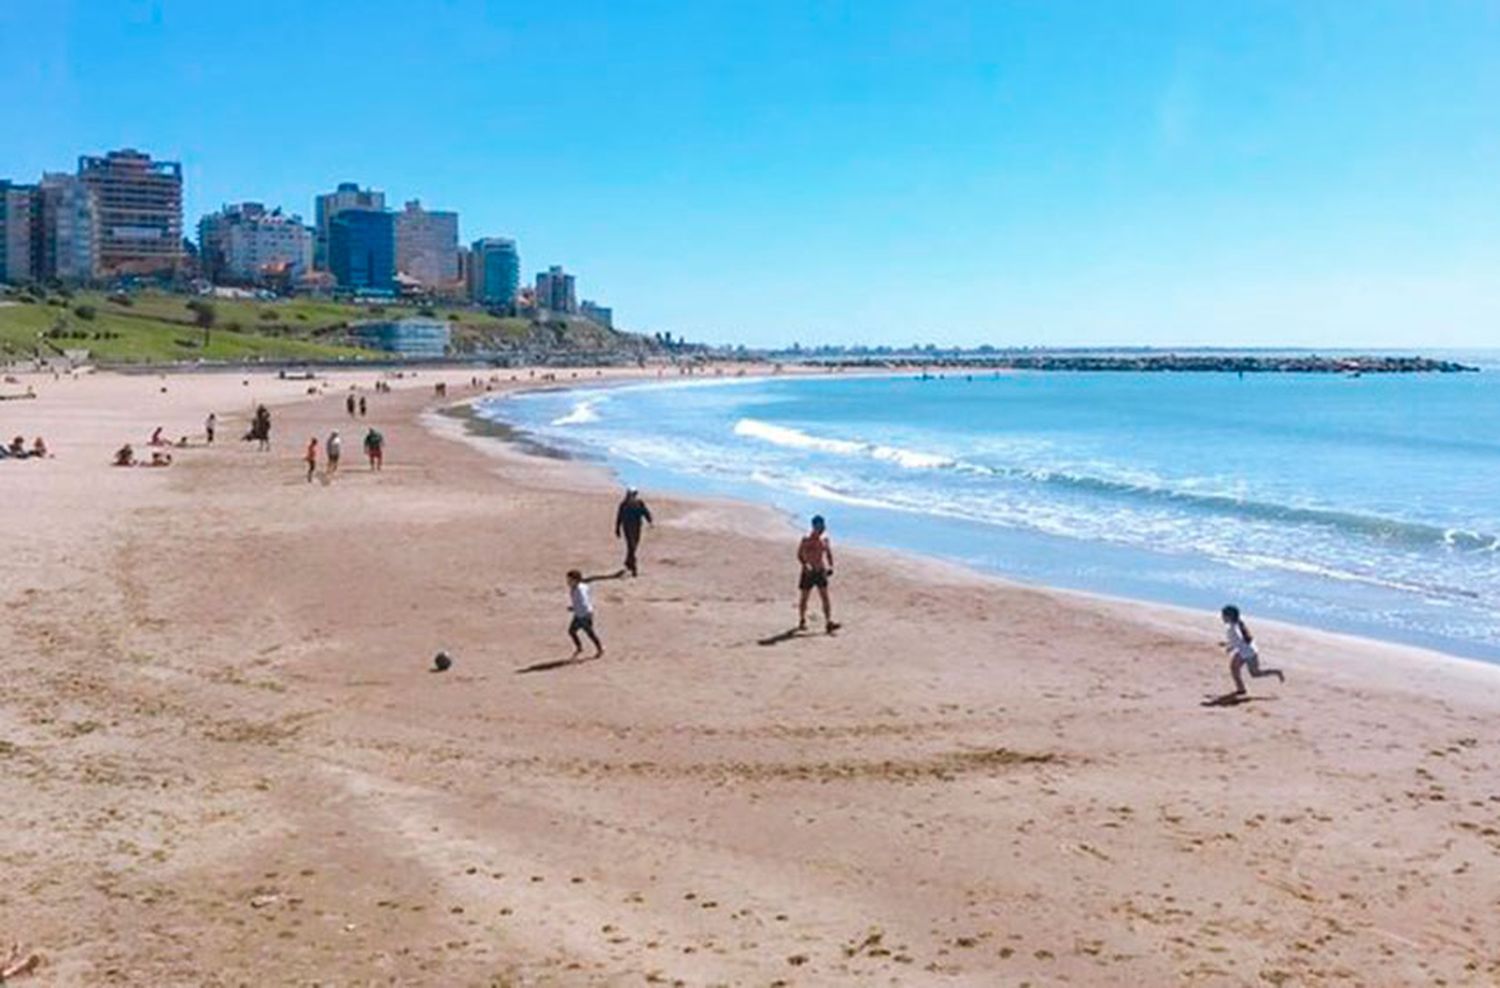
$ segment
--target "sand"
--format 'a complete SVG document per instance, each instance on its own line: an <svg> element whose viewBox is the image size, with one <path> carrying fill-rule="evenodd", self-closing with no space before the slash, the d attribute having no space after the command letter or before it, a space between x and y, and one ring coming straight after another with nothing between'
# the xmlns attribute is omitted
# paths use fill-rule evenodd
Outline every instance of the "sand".
<svg viewBox="0 0 1500 988"><path fill-rule="evenodd" d="M28 985L920 984L969 985L1488 985L1500 982L1500 678L1494 667L1249 619L1268 662L1288 669L1288 684L1256 680L1247 704L1202 706L1228 687L1216 616L1017 586L932 562L852 548L836 540L838 635L793 636L796 530L762 508L645 494L658 520L643 542L642 577L595 584L605 659L568 664L566 569L613 573L623 552L611 533L616 493L600 468L525 455L433 410L432 381L450 381L449 402L469 396L468 371L423 374L375 396L372 372L336 375L319 396L265 374L30 378L39 400L0 403L0 434L45 435L58 455L48 462L0 462L0 512L9 533L0 575L1 939L42 955ZM168 470L110 468L112 449L151 432L196 433L210 408L220 415L220 445L187 448ZM357 383L388 442L385 472L368 473L341 399ZM330 483L305 484L299 457L308 435L345 432L344 467ZM255 400L275 403L275 448L267 455L238 440ZM428 671L440 647L457 660L447 674Z"/></svg>

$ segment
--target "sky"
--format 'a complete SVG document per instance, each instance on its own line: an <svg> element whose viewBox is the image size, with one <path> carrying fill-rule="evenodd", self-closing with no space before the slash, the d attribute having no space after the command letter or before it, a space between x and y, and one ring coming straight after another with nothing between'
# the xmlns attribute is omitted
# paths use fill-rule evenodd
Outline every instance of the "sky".
<svg viewBox="0 0 1500 988"><path fill-rule="evenodd" d="M184 164L187 225L226 202L258 200L311 218L313 196L347 180L460 214L460 237L513 236L526 274L560 263L577 275L580 295L614 306L619 325L713 342L1007 345L1488 346L1500 341L1500 0L1209 2L854 0L847 2L593 2L225 0L0 0L0 177L32 181L44 170L73 170L78 155L129 146Z"/></svg>

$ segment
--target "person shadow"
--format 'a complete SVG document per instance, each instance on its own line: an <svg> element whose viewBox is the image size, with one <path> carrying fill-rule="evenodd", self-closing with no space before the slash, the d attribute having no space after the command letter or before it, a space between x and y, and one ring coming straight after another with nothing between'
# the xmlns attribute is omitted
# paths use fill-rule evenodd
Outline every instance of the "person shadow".
<svg viewBox="0 0 1500 988"><path fill-rule="evenodd" d="M774 646L801 637L808 636L807 630L794 626L786 630L757 640L757 644L761 646Z"/></svg>
<svg viewBox="0 0 1500 988"><path fill-rule="evenodd" d="M593 660L593 656L580 656L539 662L516 670L516 674L528 674L551 671L584 664Z"/></svg>
<svg viewBox="0 0 1500 988"><path fill-rule="evenodd" d="M1221 695L1208 695L1199 705L1203 707L1233 707L1252 702L1266 702L1275 698L1269 697L1259 697L1244 693L1229 692Z"/></svg>

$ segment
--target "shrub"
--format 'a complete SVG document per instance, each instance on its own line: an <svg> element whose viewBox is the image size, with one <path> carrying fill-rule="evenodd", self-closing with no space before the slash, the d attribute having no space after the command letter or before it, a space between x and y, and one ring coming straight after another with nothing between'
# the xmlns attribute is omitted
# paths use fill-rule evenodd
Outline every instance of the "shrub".
<svg viewBox="0 0 1500 988"><path fill-rule="evenodd" d="M261 320L266 321L276 320L278 318L278 314L275 310L269 309L265 309L260 312L259 317Z"/></svg>
<svg viewBox="0 0 1500 988"><path fill-rule="evenodd" d="M380 305L370 306L368 310L370 315L376 315L376 316L385 314L386 308Z"/></svg>
<svg viewBox="0 0 1500 988"><path fill-rule="evenodd" d="M430 318L435 317L436 314L434 309L429 306L423 306L418 309L418 314L423 317Z"/></svg>
<svg viewBox="0 0 1500 988"><path fill-rule="evenodd" d="M122 293L116 293L109 296L108 300L112 303L125 307L130 307L134 305L133 300L129 295Z"/></svg>
<svg viewBox="0 0 1500 988"><path fill-rule="evenodd" d="M295 317L300 321L306 321L308 317L306 313L298 312Z"/></svg>
<svg viewBox="0 0 1500 988"><path fill-rule="evenodd" d="M93 305L85 304L80 304L73 309L74 313L81 319L88 321L92 321L96 318L97 310Z"/></svg>
<svg viewBox="0 0 1500 988"><path fill-rule="evenodd" d="M240 332L243 328L241 323L237 321L230 321L223 327L226 331L233 332Z"/></svg>

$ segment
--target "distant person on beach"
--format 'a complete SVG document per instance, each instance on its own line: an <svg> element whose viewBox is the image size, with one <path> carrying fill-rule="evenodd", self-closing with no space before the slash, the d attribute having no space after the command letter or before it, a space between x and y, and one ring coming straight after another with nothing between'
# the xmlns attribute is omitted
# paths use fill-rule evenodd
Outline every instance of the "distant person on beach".
<svg viewBox="0 0 1500 988"><path fill-rule="evenodd" d="M307 468L306 479L308 483L312 483L316 471L318 454L318 439L314 436L309 439L304 456L305 463Z"/></svg>
<svg viewBox="0 0 1500 988"><path fill-rule="evenodd" d="M367 408L366 399L362 394L358 400L358 415L362 418L366 416Z"/></svg>
<svg viewBox="0 0 1500 988"><path fill-rule="evenodd" d="M166 446L168 442L163 435L164 427L158 426L154 431L148 443L153 446Z"/></svg>
<svg viewBox="0 0 1500 988"><path fill-rule="evenodd" d="M346 397L346 407L347 413L350 417L354 417L356 413L356 397L351 393Z"/></svg>
<svg viewBox="0 0 1500 988"><path fill-rule="evenodd" d="M1247 691L1241 673L1241 669L1248 669L1252 677L1276 676L1281 683L1285 678L1282 670L1260 667L1258 654L1253 644L1253 636L1242 619L1238 608L1233 605L1227 605L1221 609L1221 617L1226 627L1225 650L1231 656L1230 673L1236 687L1235 695L1244 695Z"/></svg>
<svg viewBox="0 0 1500 988"><path fill-rule="evenodd" d="M26 448L24 436L16 435L12 440L9 446L8 452L11 457L21 459L27 458L29 455Z"/></svg>
<svg viewBox="0 0 1500 988"><path fill-rule="evenodd" d="M372 471L380 471L383 466L383 435L376 429L372 427L368 431L363 441L364 448Z"/></svg>
<svg viewBox="0 0 1500 988"><path fill-rule="evenodd" d="M37 436L34 440L31 451L31 456L35 458L49 458L51 454L42 436Z"/></svg>
<svg viewBox="0 0 1500 988"><path fill-rule="evenodd" d="M594 612L590 595L589 585L579 570L574 569L567 572L567 582L570 594L570 609L572 617L568 633L575 647L573 657L577 658L581 654L583 646L579 633L585 634L592 642L596 650L594 658L602 657L604 650L602 644L594 629Z"/></svg>
<svg viewBox="0 0 1500 988"><path fill-rule="evenodd" d="M615 525L616 539L623 537L626 544L625 567L633 577L638 575L637 551L641 536L643 523L654 524L650 511L641 498L637 489L629 487L618 507Z"/></svg>
<svg viewBox="0 0 1500 988"><path fill-rule="evenodd" d="M334 430L330 434L325 444L325 451L327 459L327 475L331 476L337 472L341 457L342 447L342 441L338 431Z"/></svg>
<svg viewBox="0 0 1500 988"><path fill-rule="evenodd" d="M117 450L114 457L113 465L127 467L134 466L136 461L133 447L127 443Z"/></svg>
<svg viewBox="0 0 1500 988"><path fill-rule="evenodd" d="M206 441L208 445L213 445L215 438L217 420L215 413L210 412L205 421L205 429Z"/></svg>
<svg viewBox="0 0 1500 988"><path fill-rule="evenodd" d="M258 447L260 451L269 451L270 447L271 427L271 416L267 407L262 404L257 407L254 418L251 431L251 438L258 440Z"/></svg>
<svg viewBox="0 0 1500 988"><path fill-rule="evenodd" d="M833 573L833 557L824 518L818 514L811 519L811 531L798 543L797 558L801 567L799 582L798 630L806 630L807 624L806 616L808 600L812 589L818 591L825 621L825 629L830 635L840 627L832 619L828 582Z"/></svg>

